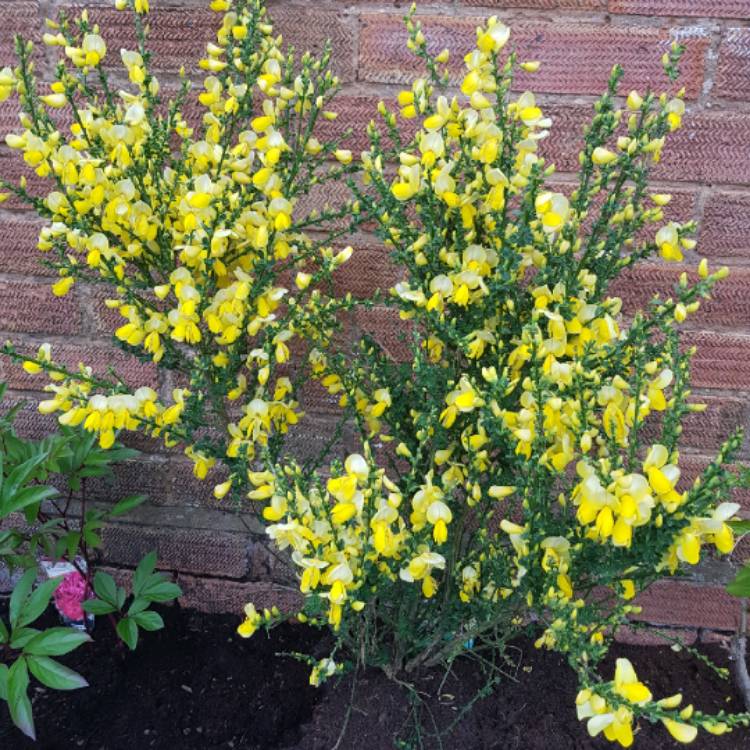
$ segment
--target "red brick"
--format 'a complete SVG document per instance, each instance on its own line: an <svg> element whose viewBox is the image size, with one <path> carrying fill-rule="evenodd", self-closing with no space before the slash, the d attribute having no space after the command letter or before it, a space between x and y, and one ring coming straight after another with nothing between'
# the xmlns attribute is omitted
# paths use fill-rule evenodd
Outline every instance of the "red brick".
<svg viewBox="0 0 750 750"><path fill-rule="evenodd" d="M339 11L314 8L312 2L294 6L283 0L269 3L269 15L274 24L274 33L283 35L284 44L292 46L299 55L308 50L316 54L320 53L326 41L330 40L332 47L332 68L342 82L352 81L355 77L355 52L356 22L355 18Z"/></svg>
<svg viewBox="0 0 750 750"><path fill-rule="evenodd" d="M653 296L658 293L663 300L674 295L674 287L684 269L683 264L673 264L643 263L623 273L612 285L610 292L623 298L623 310L627 315L631 315L638 310L646 308ZM714 287L712 299L701 301L701 308L689 318L693 325L716 325L745 328L750 320L750 296L746 293L750 285L750 269L734 268L727 279L721 281ZM689 276L694 279L695 275L690 272Z"/></svg>
<svg viewBox="0 0 750 750"><path fill-rule="evenodd" d="M11 332L43 333L50 334L74 334L80 331L81 319L75 289L63 298L53 297L49 284L29 281L0 281L0 329Z"/></svg>
<svg viewBox="0 0 750 750"><path fill-rule="evenodd" d="M52 348L53 361L76 371L80 362L91 367L96 375L107 377L109 368L113 368L119 377L134 389L141 386L157 387L157 367L152 363L144 363L132 356L111 346L68 344L54 344ZM40 390L49 380L42 374L30 375L23 370L20 365L15 365L6 360L0 360L0 376L8 383L9 387L20 390ZM38 348L38 344L14 342L19 352L35 354Z"/></svg>
<svg viewBox="0 0 750 750"><path fill-rule="evenodd" d="M625 13L640 14L650 16L680 16L722 18L750 18L750 7L745 0L609 0L609 12L614 13Z"/></svg>
<svg viewBox="0 0 750 750"><path fill-rule="evenodd" d="M14 423L14 429L19 436L28 439L38 440L42 439L57 429L57 418L53 415L44 415L38 412L37 405L43 396L33 397L28 397L21 399L16 395L8 395L0 404L0 412L4 413L20 401L24 403L17 414Z"/></svg>
<svg viewBox="0 0 750 750"><path fill-rule="evenodd" d="M707 404L706 412L688 414L683 421L684 431L680 438L680 447L685 448L692 448L700 451L711 452L717 451L722 444L738 426L746 426L748 414L748 405L745 399L701 395L693 397L691 401ZM642 434L644 444L659 442L661 438L661 416L653 413L644 423Z"/></svg>
<svg viewBox="0 0 750 750"><path fill-rule="evenodd" d="M154 7L149 15L149 48L153 54L154 69L173 72L184 65L187 70L201 76L205 75L198 67L198 62L205 54L205 47L208 42L215 42L222 15L210 11L203 2L200 6ZM334 50L332 67L343 82L354 78L354 19L332 11L298 7L290 8L276 5L271 12L275 33L283 36L285 45L293 46L300 55L307 50L316 53L321 51L326 40L330 38ZM118 52L120 48L136 49L136 41L131 13L119 13L110 7L100 8L93 7L89 14L92 22L100 24L101 32L108 44L110 64L117 67L121 65ZM77 4L67 8L80 8L86 5Z"/></svg>
<svg viewBox="0 0 750 750"><path fill-rule="evenodd" d="M52 180L40 178L35 172L26 165L18 152L13 152L3 143L0 147L0 178L14 185L18 185L22 177L27 179L26 191L30 196L43 199L55 188ZM17 210L29 210L30 204L12 194L9 199L3 204L3 208Z"/></svg>
<svg viewBox="0 0 750 750"><path fill-rule="evenodd" d="M504 10L513 8L524 9L553 10L602 10L606 8L607 0L458 0L464 5L474 7L479 6Z"/></svg>
<svg viewBox="0 0 750 750"><path fill-rule="evenodd" d="M108 336L113 335L118 328L127 322L127 319L120 315L120 310L107 307L106 300L117 297L114 287L105 283L93 285L83 285L81 291L85 315L86 323L94 333Z"/></svg>
<svg viewBox="0 0 750 750"><path fill-rule="evenodd" d="M336 180L313 186L307 194L301 195L295 207L294 218L297 223L309 217L312 212L319 213L340 210L347 202L352 200L352 195L347 185L340 181ZM334 219L334 220L318 227L326 231L333 228L342 229L348 226L348 219Z"/></svg>
<svg viewBox="0 0 750 750"><path fill-rule="evenodd" d="M747 230L750 213L750 193L739 193L711 189L706 202L700 228L699 241L699 253L708 257L745 258L750 258L750 234Z"/></svg>
<svg viewBox="0 0 750 750"><path fill-rule="evenodd" d="M195 477L193 471L193 462L184 458L175 456L170 461L165 470L168 492L160 499L156 500L155 504L162 505L197 506L220 508L231 510L228 500L221 502L217 501L213 495L213 488L226 478L226 473L222 466L216 466L209 474L205 480L200 480ZM185 446L180 446L181 453Z"/></svg>
<svg viewBox="0 0 750 750"><path fill-rule="evenodd" d="M654 177L694 182L750 184L750 150L745 146L750 140L750 112L703 112L686 114L682 128L673 134L667 141L661 162L654 169Z"/></svg>
<svg viewBox="0 0 750 750"><path fill-rule="evenodd" d="M342 266L338 268L334 274L334 290L337 295L342 295L347 292L351 292L356 298L366 298L372 296L378 288L384 295L388 295L389 290L403 275L390 257L390 250L384 246L375 244L374 240L362 243L353 243L355 250L350 260Z"/></svg>
<svg viewBox="0 0 750 750"><path fill-rule="evenodd" d="M411 353L409 335L409 323L399 319L397 310L384 307L375 307L370 309L361 309L356 311L356 317L357 325L365 332L371 335L389 356L398 361L406 361L411 358Z"/></svg>
<svg viewBox="0 0 750 750"><path fill-rule="evenodd" d="M243 535L200 529L188 529L164 527L158 528L122 524L106 526L103 531L104 547L103 554L107 562L127 566L135 566L145 554L153 550L157 552L159 568L184 572L238 578L244 576L248 569L248 541Z"/></svg>
<svg viewBox="0 0 750 750"><path fill-rule="evenodd" d="M538 92L581 94L595 94L604 90L614 62L620 62L625 69L623 89L651 86L661 90L667 83L660 64L661 56L671 43L671 30L666 28L607 26L592 23L525 22L514 25L511 40L521 59L540 59L543 64L538 74L519 73L513 85L520 90L530 88ZM381 14L363 14L361 24L359 77L368 82L409 83L417 76L419 68L416 59L406 48L407 35L400 16ZM467 18L425 16L421 19L430 50L435 54L446 47L451 51L454 82L460 81L464 73L462 57L474 47L476 26L484 20L480 17ZM687 50L682 62L683 80L689 98L696 98L701 91L704 59L709 43L708 33L696 29L682 34Z"/></svg>
<svg viewBox="0 0 750 750"><path fill-rule="evenodd" d="M681 491L686 491L691 487L695 479L704 472L711 461L714 460L715 456L705 456L683 452L680 454L679 464L681 471L681 478L678 486ZM750 510L750 489L735 489L732 493L731 500L740 504L746 510Z"/></svg>
<svg viewBox="0 0 750 750"><path fill-rule="evenodd" d="M692 360L690 382L695 387L740 390L750 390L750 336L731 333L722 333L711 331L685 331L682 340L686 346L695 345L698 350Z"/></svg>
<svg viewBox="0 0 750 750"><path fill-rule="evenodd" d="M42 265L45 255L36 248L39 231L44 223L30 219L16 219L2 218L0 222L0 226L2 233L2 244L0 244L0 272L7 273L18 273L32 275L57 275Z"/></svg>
<svg viewBox="0 0 750 750"><path fill-rule="evenodd" d="M746 399L725 398L702 395L694 397L690 400L707 404L707 410L702 413L692 413L686 416L683 422L684 430L680 442L680 446L715 452L738 426L746 426L748 414L748 404Z"/></svg>
<svg viewBox="0 0 750 750"><path fill-rule="evenodd" d="M729 651L734 637L734 634L731 635L719 633L713 630L701 629L700 634L700 643L707 644L716 644Z"/></svg>
<svg viewBox="0 0 750 750"><path fill-rule="evenodd" d="M87 487L88 497L93 501L99 503L115 503L126 497L137 494L144 494L148 496L149 503L156 504L168 493L168 465L162 457L149 457L141 454L136 459L115 464L112 468L114 476L101 479L89 480Z"/></svg>
<svg viewBox="0 0 750 750"><path fill-rule="evenodd" d="M268 581L272 582L295 581L298 570L293 562L283 554L271 549L267 543L267 537L260 537L251 547L250 554L250 567L249 578L254 581Z"/></svg>
<svg viewBox="0 0 750 750"><path fill-rule="evenodd" d="M641 646L662 646L674 644L675 640L684 645L693 645L697 639L697 632L693 630L681 629L647 628L636 628L625 626L618 628L615 634L615 640L620 643Z"/></svg>
<svg viewBox="0 0 750 750"><path fill-rule="evenodd" d="M38 0L4 0L3 5L3 22L0 26L0 66L10 65L14 66L18 63L14 50L14 37L18 34L33 41L37 41L41 38L40 30L43 22Z"/></svg>
<svg viewBox="0 0 750 750"><path fill-rule="evenodd" d="M302 595L291 587L270 583L228 581L184 575L178 575L178 583L184 591L179 601L182 607L213 613L236 613L241 619L243 606L251 601L258 609L275 606L291 616L298 612L302 604Z"/></svg>
<svg viewBox="0 0 750 750"><path fill-rule="evenodd" d="M684 581L664 580L655 583L637 597L635 602L644 608L634 619L655 624L689 627L704 627L719 630L735 630L738 613L738 600L730 595L721 587L713 585L701 585Z"/></svg>
<svg viewBox="0 0 750 750"><path fill-rule="evenodd" d="M725 30L719 48L719 57L712 94L718 97L746 102L750 97L750 28L730 28Z"/></svg>
<svg viewBox="0 0 750 750"><path fill-rule="evenodd" d="M359 448L359 442L355 441L353 428L349 425L345 425L340 431L340 436L335 438L338 421L337 417L341 417L341 410L335 415L311 409L304 419L288 434L284 448L285 455L301 464L308 462L313 465L320 461L320 470L325 471L333 457L340 456Z"/></svg>
<svg viewBox="0 0 750 750"><path fill-rule="evenodd" d="M321 120L316 126L316 135L322 143L334 140L340 140L342 147L348 148L358 155L361 151L369 149L370 143L366 130L368 123L372 120L381 125L382 120L376 111L380 97L370 95L361 95L341 94L336 97L331 104L330 109L338 114L337 118L331 121ZM388 94L382 97L383 101L393 110L397 107L394 95ZM411 123L409 134L404 134L405 138L409 137L416 129L413 121L406 121ZM381 132L385 130L384 126L380 128Z"/></svg>

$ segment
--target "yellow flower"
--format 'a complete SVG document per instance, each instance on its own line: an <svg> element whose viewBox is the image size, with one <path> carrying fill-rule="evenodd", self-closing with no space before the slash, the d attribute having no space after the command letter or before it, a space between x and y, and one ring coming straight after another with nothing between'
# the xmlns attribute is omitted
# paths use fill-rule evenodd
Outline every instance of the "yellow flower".
<svg viewBox="0 0 750 750"><path fill-rule="evenodd" d="M256 610L252 602L245 605L244 610L245 618L242 623L238 626L237 631L240 636L244 638L250 638L259 628L263 621L263 617Z"/></svg>
<svg viewBox="0 0 750 750"><path fill-rule="evenodd" d="M672 737L679 742L687 744L695 740L697 733L697 727L670 719L662 719L663 724L667 729Z"/></svg>
<svg viewBox="0 0 750 750"><path fill-rule="evenodd" d="M89 66L97 66L105 58L107 49L105 41L100 35L89 33L84 35L82 49L85 56L85 64Z"/></svg>
<svg viewBox="0 0 750 750"><path fill-rule="evenodd" d="M74 283L74 278L70 276L66 276L57 281L52 287L53 294L58 297L62 297L68 294Z"/></svg>

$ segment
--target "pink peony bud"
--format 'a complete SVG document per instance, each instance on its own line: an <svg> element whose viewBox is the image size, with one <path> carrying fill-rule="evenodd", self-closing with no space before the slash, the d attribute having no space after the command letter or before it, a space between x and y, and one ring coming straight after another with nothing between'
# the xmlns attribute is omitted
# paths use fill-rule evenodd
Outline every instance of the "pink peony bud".
<svg viewBox="0 0 750 750"><path fill-rule="evenodd" d="M79 621L83 620L85 616L82 606L82 602L87 598L88 592L88 587L85 578L76 570L65 575L62 582L55 591L54 596L55 605L61 615L73 621Z"/></svg>

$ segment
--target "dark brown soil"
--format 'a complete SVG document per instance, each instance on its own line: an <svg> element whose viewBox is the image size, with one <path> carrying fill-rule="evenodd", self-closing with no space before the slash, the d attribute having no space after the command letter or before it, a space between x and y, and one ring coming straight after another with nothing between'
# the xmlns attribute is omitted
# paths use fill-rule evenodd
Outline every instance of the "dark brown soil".
<svg viewBox="0 0 750 750"><path fill-rule="evenodd" d="M351 695L352 677L337 678L318 690L307 685L309 667L276 652L302 652L320 657L326 655L326 636L301 626L281 626L268 639L262 632L246 642L233 634L238 619L230 616L210 616L175 608L164 611L167 630L146 634L135 654L118 650L106 621L98 622L94 642L61 659L88 678L91 688L65 693L32 687L38 743L27 741L12 727L4 706L0 705L0 749L7 750L81 748L93 750L138 750L145 748L192 750L229 747L238 750L329 750L338 740ZM519 641L509 654L514 662L506 667L509 676L487 697L477 701L472 711L461 718L442 741L443 750L598 750L615 747L603 740L591 740L574 714L575 678L560 656L534 649L528 641ZM415 742L407 692L377 671L358 676L350 720L339 750L390 750L395 747L421 747L415 744L396 745L397 740ZM658 697L680 691L701 710L742 710L732 687L689 656L663 647L617 646L604 670L610 673L616 656L630 657L641 677ZM472 699L484 681L474 661L459 660L443 683L443 673L428 673L417 685L427 704L422 710L423 748L440 748L432 735L435 725L443 731L460 716L460 707ZM697 750L750 750L750 732L737 732L717 738L702 734L691 747ZM641 725L634 746L640 750L680 748L661 726ZM727 654L716 645L702 647L705 653L724 666Z"/></svg>

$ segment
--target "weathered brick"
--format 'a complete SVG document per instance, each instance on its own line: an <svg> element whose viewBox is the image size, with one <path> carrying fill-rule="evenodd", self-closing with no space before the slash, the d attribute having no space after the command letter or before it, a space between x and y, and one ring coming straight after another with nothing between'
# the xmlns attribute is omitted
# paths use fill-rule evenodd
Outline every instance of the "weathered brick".
<svg viewBox="0 0 750 750"><path fill-rule="evenodd" d="M707 198L700 227L699 243L699 252L708 257L722 257L742 259L750 259L750 234L747 230L748 222L747 218L750 214L750 193L722 191L711 189Z"/></svg>
<svg viewBox="0 0 750 750"><path fill-rule="evenodd" d="M745 327L750 319L750 297L747 293L750 283L750 269L734 268L727 279L723 280L714 287L712 299L702 301L700 309L690 318L692 325L717 325L733 327ZM623 311L629 315L640 309L644 309L655 294L659 294L663 300L673 295L675 285L684 269L681 265L668 266L664 264L650 263L642 263L624 273L613 283L610 292L623 298ZM695 274L688 274L694 280Z"/></svg>
<svg viewBox="0 0 750 750"><path fill-rule="evenodd" d="M679 465L681 472L681 478L678 487L681 492L690 489L695 479L703 473L715 456L706 456L685 452L680 453ZM733 490L731 497L732 501L740 503L744 510L750 510L750 489L738 489Z"/></svg>
<svg viewBox="0 0 750 750"><path fill-rule="evenodd" d="M87 489L88 497L98 503L115 503L128 496L139 494L146 494L149 502L156 504L168 493L168 464L164 458L142 455L135 459L115 464L112 468L114 477L88 480Z"/></svg>
<svg viewBox="0 0 750 750"><path fill-rule="evenodd" d="M357 325L365 332L371 335L387 354L399 361L405 361L411 356L410 349L410 342L408 336L409 324L399 319L398 312L394 309L376 306L370 309L361 309L356 312Z"/></svg>
<svg viewBox="0 0 750 750"><path fill-rule="evenodd" d="M716 451L737 427L747 425L748 404L746 399L717 397L702 395L691 400L707 404L706 412L699 413L692 413L686 416L683 422L684 431L681 437L681 446L701 450Z"/></svg>
<svg viewBox="0 0 750 750"><path fill-rule="evenodd" d="M156 528L122 524L106 526L103 531L104 557L108 562L120 565L135 566L143 556L152 550L157 552L160 568L191 573L239 578L245 575L248 569L248 541L242 535L203 529L187 529L167 527Z"/></svg>
<svg viewBox="0 0 750 750"><path fill-rule="evenodd" d="M268 537L262 537L255 540L251 547L250 556L250 568L249 577L254 581L269 581L277 583L295 583L298 570L287 553L269 548Z"/></svg>
<svg viewBox="0 0 750 750"><path fill-rule="evenodd" d="M32 275L54 275L54 272L41 265L45 255L36 248L37 239L42 222L31 219L3 218L0 222L2 229L2 238L0 242L0 272L7 273L16 273Z"/></svg>
<svg viewBox="0 0 750 750"><path fill-rule="evenodd" d="M19 34L26 39L37 42L41 36L40 32L42 17L38 0L4 0L3 5L3 22L0 26L0 66L10 65L14 66L18 63L14 50L14 37Z"/></svg>
<svg viewBox="0 0 750 750"><path fill-rule="evenodd" d="M660 162L654 169L654 177L693 182L750 184L750 150L744 146L750 139L750 112L714 112L687 113L683 121L683 126L668 139Z"/></svg>
<svg viewBox="0 0 750 750"><path fill-rule="evenodd" d="M53 344L52 353L54 361L73 370L77 369L79 362L91 367L95 375L106 377L111 367L133 389L142 386L157 387L157 369L153 363L145 363L111 346L75 344ZM43 374L29 375L19 365L15 365L5 360L0 360L0 375L12 388L22 390L40 390L48 381ZM39 344L23 343L16 342L16 348L21 353L35 354Z"/></svg>
<svg viewBox="0 0 750 750"><path fill-rule="evenodd" d="M169 6L163 5L153 8L149 16L149 47L153 54L153 63L156 70L174 72L184 65L188 71L201 76L205 75L198 67L198 60L204 56L206 43L216 41L216 33L221 24L221 15L211 11L202 3L198 5ZM320 54L327 39L331 39L333 50L332 67L343 82L354 78L354 19L334 11L299 6L292 8L274 5L271 14L275 33L283 36L285 46L293 46L300 54L306 50ZM98 23L110 50L136 49L136 40L132 18L129 13L120 13L109 7L92 7L89 12L92 22ZM120 67L119 56L110 52L108 63ZM66 7L77 9L91 4L77 4Z"/></svg>
<svg viewBox="0 0 750 750"><path fill-rule="evenodd" d="M668 136L660 163L653 166L653 178L690 182L728 183L749 184L750 156L744 146L750 137L750 115L742 112L690 112L684 116L683 128ZM583 143L583 126L593 117L593 109L591 105L553 103L542 108L553 119L549 137L541 142L540 153L563 172L576 172L578 168L578 155Z"/></svg>
<svg viewBox="0 0 750 750"><path fill-rule="evenodd" d="M615 634L615 640L620 643L641 646L663 646L674 643L675 640L684 645L693 645L697 639L697 631L685 629L643 628L635 628L627 626L619 627Z"/></svg>
<svg viewBox="0 0 750 750"><path fill-rule="evenodd" d="M231 510L228 505L228 501L218 502L213 495L214 486L226 478L226 473L222 466L218 466L213 469L204 481L194 477L193 462L182 457L173 456L165 470L168 492L156 503L162 505L176 505L197 507L201 506Z"/></svg>
<svg viewBox="0 0 750 750"><path fill-rule="evenodd" d="M607 0L459 0L461 4L474 7L478 6L502 9L516 9L561 10L606 10Z"/></svg>
<svg viewBox="0 0 750 750"><path fill-rule="evenodd" d="M352 199L351 191L342 181L337 180L313 186L307 194L300 196L299 200L295 207L295 221L300 221L309 217L311 211L320 213L339 210L348 201ZM336 219L320 228L326 229L331 228L343 228L347 226L346 220Z"/></svg>
<svg viewBox="0 0 750 750"><path fill-rule="evenodd" d="M378 245L373 239L359 243L353 242L355 250L350 260L345 264L337 269L333 276L335 293L340 295L350 291L355 297L361 298L370 297L378 289L385 294L403 275L390 257L390 250L382 245Z"/></svg>
<svg viewBox="0 0 750 750"><path fill-rule="evenodd" d="M747 425L748 405L746 399L701 395L690 400L707 404L706 412L688 414L683 421L684 431L681 436L680 443L681 447L710 452L716 451L737 427ZM661 438L661 415L654 413L648 417L643 426L642 437L646 444L659 442Z"/></svg>
<svg viewBox="0 0 750 750"><path fill-rule="evenodd" d="M23 177L27 180L26 189L28 194L33 197L40 198L46 197L53 188L54 182L39 177L32 169L27 166L18 152L12 151L3 143L0 147L0 178L14 185L18 185ZM29 208L30 204L12 194L3 205L4 209L25 210Z"/></svg>
<svg viewBox="0 0 750 750"><path fill-rule="evenodd" d="M735 630L739 611L737 600L719 586L704 586L683 581L671 580L663 580L655 583L637 597L635 602L644 609L634 619L660 625L691 627L704 627L719 630Z"/></svg>
<svg viewBox="0 0 750 750"><path fill-rule="evenodd" d="M8 567L4 563L0 563L0 597L11 594L16 584L21 578L23 574L23 570L19 569L15 569L12 574Z"/></svg>
<svg viewBox="0 0 750 750"><path fill-rule="evenodd" d="M750 7L745 0L609 0L609 12L614 13L629 13L650 16L680 16L721 18L750 18Z"/></svg>
<svg viewBox="0 0 750 750"><path fill-rule="evenodd" d="M692 360L691 371L691 384L696 387L739 390L750 390L750 336L738 334L709 331L685 331L682 340L686 346L696 346L697 352Z"/></svg>
<svg viewBox="0 0 750 750"><path fill-rule="evenodd" d="M750 97L750 28L729 28L724 31L719 48L719 57L712 96L741 101L747 101Z"/></svg>
<svg viewBox="0 0 750 750"><path fill-rule="evenodd" d="M45 415L38 412L37 404L44 396L38 395L26 394L24 398L20 398L17 394L11 394L6 396L0 404L0 413L4 413L21 401L22 405L17 414L14 423L14 428L18 435L24 438L40 440L57 428L57 420L55 415Z"/></svg>
<svg viewBox="0 0 750 750"><path fill-rule="evenodd" d="M75 289L63 298L57 298L52 295L49 284L29 281L0 281L0 328L5 331L17 332L53 334L77 334L80 330L81 318L77 300L77 293Z"/></svg>
<svg viewBox="0 0 750 750"><path fill-rule="evenodd" d="M521 90L530 88L538 92L581 94L599 93L606 88L613 60L620 62L626 70L622 87L664 87L666 83L660 64L661 55L668 49L674 31L666 28L603 25L587 22L522 22L513 25L512 42L521 59L540 59L544 63L537 74L519 73L513 85ZM415 77L418 67L414 57L406 47L407 34L400 16L384 14L363 14L361 24L359 76L361 80L384 83L407 83ZM451 49L453 81L459 82L464 73L462 58L475 45L475 30L483 17L467 18L424 16L421 19L430 50L435 55L444 47ZM709 43L708 32L697 27L693 29L680 28L680 37L687 49L682 61L683 83L689 98L696 98L702 88L704 59Z"/></svg>
<svg viewBox="0 0 750 750"><path fill-rule="evenodd" d="M289 587L271 583L229 581L185 575L178 575L178 583L184 592L179 601L181 606L211 613L225 613L236 612L240 617L245 604L252 603L259 609L276 606L283 612L293 615L300 610L302 598L299 592Z"/></svg>

